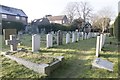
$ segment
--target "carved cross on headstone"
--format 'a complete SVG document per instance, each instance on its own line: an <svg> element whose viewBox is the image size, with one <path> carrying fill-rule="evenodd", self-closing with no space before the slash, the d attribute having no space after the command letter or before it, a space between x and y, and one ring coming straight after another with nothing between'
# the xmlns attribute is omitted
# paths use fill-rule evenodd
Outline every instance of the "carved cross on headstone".
<svg viewBox="0 0 120 80"><path fill-rule="evenodd" d="M14 35L10 35L10 40L6 40L6 45L10 45L11 51L16 51L17 49L17 44L21 42L15 38L17 37Z"/></svg>

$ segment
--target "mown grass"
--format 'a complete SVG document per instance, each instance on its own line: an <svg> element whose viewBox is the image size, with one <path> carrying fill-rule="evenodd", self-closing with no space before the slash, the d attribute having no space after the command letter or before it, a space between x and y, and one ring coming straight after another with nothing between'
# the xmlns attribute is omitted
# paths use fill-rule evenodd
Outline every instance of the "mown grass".
<svg viewBox="0 0 120 80"><path fill-rule="evenodd" d="M114 44L107 44L110 42L116 42L116 39L115 39L111 37L107 37L106 40L106 44L104 46L103 50L100 54L100 58L113 62L114 66L114 71L112 72L102 69L93 69L91 64L95 56L96 38L92 38L87 40L80 40L80 41L75 43L65 44L58 46L55 45L53 48L48 48L50 49L45 48L45 43L44 43L42 48L40 48L40 52L38 53L32 53L34 54L48 56L64 56L65 58L64 62L62 63L61 67L60 67L52 73L51 74L51 75L47 77L52 78L117 78L118 76L118 49L116 45ZM11 78L12 77L19 78L17 77L34 78L39 78L43 75L34 72L15 62L4 57L5 56L0 56L1 60L2 58L2 63L1 63L3 67L2 68L2 75L1 77L7 78L7 77ZM18 47L22 47L27 48L30 50L31 50L31 39L30 35L26 35L21 39L23 39L22 44L22 45ZM21 54L22 56L22 53Z"/></svg>

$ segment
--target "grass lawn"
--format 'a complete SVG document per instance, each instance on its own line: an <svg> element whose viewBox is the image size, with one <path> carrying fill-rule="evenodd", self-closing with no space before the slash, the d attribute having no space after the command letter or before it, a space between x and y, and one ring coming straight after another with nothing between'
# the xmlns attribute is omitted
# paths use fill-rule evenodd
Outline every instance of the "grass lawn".
<svg viewBox="0 0 120 80"><path fill-rule="evenodd" d="M115 41L117 40L112 37L107 37L106 39L106 43L104 46L103 51L99 54L101 55L100 58L113 62L114 66L114 71L112 72L102 69L93 69L91 65L92 62L95 57L95 56L96 38L92 38L87 40L80 40L80 41L75 43L65 44L59 46L55 46L52 48L46 49L45 47L45 43L41 44L42 46L39 53L33 53L32 55L57 56L64 56L65 58L64 62L62 63L61 67L60 67L56 70L49 76L47 77L52 78L117 78L118 76L118 55L117 46L114 44L107 44L110 42L117 42ZM36 73L31 70L30 70L19 64L18 64L14 61L8 59L3 56L0 56L1 62L2 60L1 66L2 64L2 73L0 76L0 77L7 78L41 78L41 76L44 76L45 78L45 75L43 75ZM22 45L18 47L23 47L28 49L31 50L31 36L29 35L25 35L22 39ZM10 48L7 46L3 46L5 45L1 46L5 49L2 50L7 50ZM21 53L21 55L15 55L18 56L25 55L25 53ZM44 39L43 41L45 42ZM28 56L27 54L26 57Z"/></svg>

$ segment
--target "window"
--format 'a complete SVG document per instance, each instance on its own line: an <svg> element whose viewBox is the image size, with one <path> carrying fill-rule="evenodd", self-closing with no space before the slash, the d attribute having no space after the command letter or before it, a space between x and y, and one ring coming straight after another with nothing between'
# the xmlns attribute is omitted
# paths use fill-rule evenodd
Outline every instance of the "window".
<svg viewBox="0 0 120 80"><path fill-rule="evenodd" d="M5 18L6 20L7 16L8 15L3 14L2 13L2 18Z"/></svg>
<svg viewBox="0 0 120 80"><path fill-rule="evenodd" d="M22 20L25 21L27 19L24 17L22 17Z"/></svg>
<svg viewBox="0 0 120 80"><path fill-rule="evenodd" d="M16 16L16 20L20 20L20 17L18 16Z"/></svg>

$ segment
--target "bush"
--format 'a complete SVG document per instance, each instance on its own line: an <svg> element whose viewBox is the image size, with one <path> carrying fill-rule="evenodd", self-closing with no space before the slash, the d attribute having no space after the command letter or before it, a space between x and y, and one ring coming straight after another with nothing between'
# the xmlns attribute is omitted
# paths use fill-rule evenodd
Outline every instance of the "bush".
<svg viewBox="0 0 120 80"><path fill-rule="evenodd" d="M119 40L117 41L120 41L120 30L119 32L120 28L120 12L119 14L115 20L114 25L114 33L115 37Z"/></svg>
<svg viewBox="0 0 120 80"><path fill-rule="evenodd" d="M39 32L41 33L41 29L45 29L45 33L47 33L51 31L56 31L60 30L65 31L69 31L70 30L70 26L63 25L55 23L52 23L48 25L38 25Z"/></svg>
<svg viewBox="0 0 120 80"><path fill-rule="evenodd" d="M20 22L10 21L6 21L2 20L2 29L17 29L17 31L24 30L25 29L25 25L24 24Z"/></svg>

